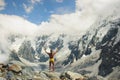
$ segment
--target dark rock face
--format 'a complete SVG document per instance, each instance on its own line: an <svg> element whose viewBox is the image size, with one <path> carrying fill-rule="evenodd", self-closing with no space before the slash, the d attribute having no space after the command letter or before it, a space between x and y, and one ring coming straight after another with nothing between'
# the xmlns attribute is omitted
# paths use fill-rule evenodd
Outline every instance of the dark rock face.
<svg viewBox="0 0 120 80"><path fill-rule="evenodd" d="M61 49L63 46L63 40L59 38L58 37L57 41L53 42L49 42L52 44L49 46L51 49L59 48L57 49Z"/></svg>
<svg viewBox="0 0 120 80"><path fill-rule="evenodd" d="M68 48L71 50L71 54L69 55L68 59L63 62L64 65L67 65L69 63L73 63L75 58L75 60L78 60L79 58L79 51L80 53L79 48L79 41L74 42L72 41L67 44L69 44Z"/></svg>
<svg viewBox="0 0 120 80"><path fill-rule="evenodd" d="M44 46L49 36L45 35L37 37L35 44L36 46L36 52L39 54L41 54L42 47Z"/></svg>
<svg viewBox="0 0 120 80"><path fill-rule="evenodd" d="M86 34L86 35L82 37L86 37L85 36L89 39L85 39L87 40L83 42L89 42L84 44L88 47L85 47L85 52L83 54L87 55L91 54L92 50L90 49L93 47L95 47L96 50L102 50L100 56L101 57L97 60L100 60L101 58L102 61L99 67L99 71L98 75L105 77L106 76L112 72L114 70L111 68L118 66L120 66L120 37L118 35L120 32L119 33L120 29L120 19L115 19L117 20L109 21L109 20L104 23L104 22L101 24L99 24L100 26L99 25L97 29L92 32L93 33L92 36L90 32L90 34ZM99 32L101 28L106 29L107 26L108 30L106 34L104 34L104 36L100 42L99 38L100 40L99 36L96 35L99 33ZM91 40L89 36L91 35ZM102 25L104 24L104 26L101 26Z"/></svg>
<svg viewBox="0 0 120 80"><path fill-rule="evenodd" d="M18 55L19 55L24 58L32 62L34 62L34 57L35 51L32 46L30 41L24 41L20 47L19 52L18 50Z"/></svg>
<svg viewBox="0 0 120 80"><path fill-rule="evenodd" d="M101 56L100 56L102 60L102 62L100 66L99 67L99 75L104 76L105 76L113 71L112 68L118 66L120 66L120 39L119 42L118 41L115 45L114 42L115 44L116 34L118 33L118 29L116 26L115 28L111 28L108 32L104 37L102 41L102 44L106 44L102 46L101 49L102 49Z"/></svg>
<svg viewBox="0 0 120 80"><path fill-rule="evenodd" d="M115 37L118 31L118 28L116 27L112 28L111 28L104 37L102 41L102 45L103 44L112 40L113 37Z"/></svg>
<svg viewBox="0 0 120 80"><path fill-rule="evenodd" d="M39 61L41 62L45 62L50 58L45 56L46 55L41 54L40 57Z"/></svg>
<svg viewBox="0 0 120 80"><path fill-rule="evenodd" d="M16 52L17 51L12 50L14 51L11 51L10 58L11 56L11 60L15 60L20 61L20 60Z"/></svg>
<svg viewBox="0 0 120 80"><path fill-rule="evenodd" d="M40 62L44 62L48 60L48 57L45 57L45 55L41 54L42 48L44 47L49 36L45 35L37 37L35 43L36 49L35 50L37 54L38 54L40 59L39 60Z"/></svg>

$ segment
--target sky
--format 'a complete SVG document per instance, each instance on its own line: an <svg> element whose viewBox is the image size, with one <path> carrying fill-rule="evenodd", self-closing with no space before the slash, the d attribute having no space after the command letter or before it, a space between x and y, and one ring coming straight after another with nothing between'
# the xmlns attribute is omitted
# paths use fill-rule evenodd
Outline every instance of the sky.
<svg viewBox="0 0 120 80"><path fill-rule="evenodd" d="M36 24L40 24L43 21L49 21L50 16L53 14L59 14L59 15L71 13L75 12L75 0L0 0L0 5L1 3L0 9L1 7L0 12L1 14L14 15L16 15L24 18L31 22Z"/></svg>
<svg viewBox="0 0 120 80"><path fill-rule="evenodd" d="M84 32L96 22L97 18L101 15L108 15L114 12L114 7L119 7L120 3L120 0L0 0L0 28L2 28L1 30L5 30L9 32L14 32L24 34L33 34L33 32L39 32L36 34L44 33L49 32L47 33L60 32L67 32L72 33L72 32L80 34L82 32ZM119 11L120 11L120 10L116 10ZM3 32L5 31L1 31Z"/></svg>

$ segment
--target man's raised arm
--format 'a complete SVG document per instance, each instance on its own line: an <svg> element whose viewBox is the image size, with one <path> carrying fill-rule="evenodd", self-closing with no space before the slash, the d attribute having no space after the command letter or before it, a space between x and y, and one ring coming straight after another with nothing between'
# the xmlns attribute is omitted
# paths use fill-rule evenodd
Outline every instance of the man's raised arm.
<svg viewBox="0 0 120 80"><path fill-rule="evenodd" d="M56 48L56 52L55 50L54 55L58 52L58 48Z"/></svg>
<svg viewBox="0 0 120 80"><path fill-rule="evenodd" d="M50 53L46 51L46 48L44 48L44 51L48 54Z"/></svg>

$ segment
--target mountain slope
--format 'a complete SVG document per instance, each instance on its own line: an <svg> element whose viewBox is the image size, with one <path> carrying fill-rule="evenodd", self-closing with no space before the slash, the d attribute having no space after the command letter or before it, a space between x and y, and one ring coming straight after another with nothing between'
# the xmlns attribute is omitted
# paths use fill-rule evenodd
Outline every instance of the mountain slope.
<svg viewBox="0 0 120 80"><path fill-rule="evenodd" d="M119 56L120 56L120 34L119 36L120 30L120 18L118 17L113 16L109 16L107 17L102 17L98 18L98 19L84 35L74 35L66 34L62 33L58 34L42 35L41 34L36 36L32 39L27 38L21 39L22 42L19 47L17 51L18 51L17 54L23 58L29 61L36 63L36 61L39 62L48 62L48 57L45 53L43 49L45 47L46 47L48 52L49 51L48 49L50 48L55 49L57 46L59 50L55 57L56 61L56 68L59 72L62 68L64 70L68 70L70 69L74 71L78 72L82 74L87 74L89 73L94 74L92 73L100 75L104 77L111 73L113 71L113 67L115 67L120 66ZM97 64L97 72L92 72L89 68L92 66L94 66L94 68ZM17 42L17 38L19 37L14 37L14 42L12 38L12 42L11 45L15 45L13 44ZM14 57L14 60L18 60L16 56L16 58ZM16 55L12 55L11 57L12 57ZM10 37L9 39L11 39Z"/></svg>

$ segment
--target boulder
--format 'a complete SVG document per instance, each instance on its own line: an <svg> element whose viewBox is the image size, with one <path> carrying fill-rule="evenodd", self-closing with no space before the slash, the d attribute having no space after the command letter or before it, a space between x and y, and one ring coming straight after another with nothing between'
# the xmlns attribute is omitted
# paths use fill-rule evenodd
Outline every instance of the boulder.
<svg viewBox="0 0 120 80"><path fill-rule="evenodd" d="M47 72L43 72L46 76L48 78L51 80L60 80L59 77L59 73L55 72L49 72L45 71Z"/></svg>
<svg viewBox="0 0 120 80"><path fill-rule="evenodd" d="M0 80L7 80L5 78L1 77L0 76Z"/></svg>
<svg viewBox="0 0 120 80"><path fill-rule="evenodd" d="M20 66L16 64L12 64L8 66L8 71L11 71L15 73L22 73L22 69L21 66Z"/></svg>
<svg viewBox="0 0 120 80"><path fill-rule="evenodd" d="M113 72L105 78L107 78L107 80L120 80L120 67L118 66L113 68Z"/></svg>
<svg viewBox="0 0 120 80"><path fill-rule="evenodd" d="M1 72L5 72L5 68L8 66L2 63L0 63L0 70Z"/></svg>
<svg viewBox="0 0 120 80"><path fill-rule="evenodd" d="M15 80L15 76L12 71L8 71L5 76L6 79L9 80Z"/></svg>
<svg viewBox="0 0 120 80"><path fill-rule="evenodd" d="M60 79L63 80L69 80L67 79L72 80L85 80L85 77L78 73L70 72L72 71L68 71L66 72L65 72L60 75Z"/></svg>

